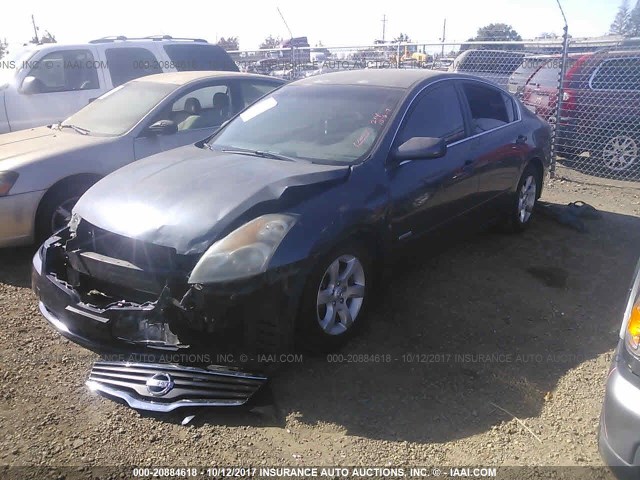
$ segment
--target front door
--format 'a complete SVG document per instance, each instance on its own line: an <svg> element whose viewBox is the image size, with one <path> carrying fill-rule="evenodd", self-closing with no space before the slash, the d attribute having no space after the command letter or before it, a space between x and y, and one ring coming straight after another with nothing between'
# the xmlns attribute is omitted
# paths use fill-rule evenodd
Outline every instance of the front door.
<svg viewBox="0 0 640 480"><path fill-rule="evenodd" d="M468 142L464 141L466 134L459 94L452 82L441 82L428 89L410 105L407 117L400 129L392 149L397 147L412 137L431 137L444 138L447 143L447 152L443 157L434 159L419 159L397 163L390 159L388 166L390 189L392 200L392 228L395 239L402 241L440 227L461 216L473 209L477 187L473 158Z"/></svg>
<svg viewBox="0 0 640 480"><path fill-rule="evenodd" d="M33 57L29 61L24 75L15 89L8 89L5 94L5 100L8 119L12 131L61 122L107 90L97 52L92 48L61 48L51 51L47 51Z"/></svg>

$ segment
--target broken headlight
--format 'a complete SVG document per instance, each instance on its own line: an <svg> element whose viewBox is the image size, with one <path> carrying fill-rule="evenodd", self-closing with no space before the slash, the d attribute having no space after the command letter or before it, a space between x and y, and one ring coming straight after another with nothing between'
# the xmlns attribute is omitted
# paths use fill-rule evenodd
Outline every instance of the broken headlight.
<svg viewBox="0 0 640 480"><path fill-rule="evenodd" d="M283 214L269 214L254 219L231 233L211 246L200 259L193 270L189 279L189 284L202 284L229 281L245 278L265 272L274 253L285 236L295 223L296 217Z"/></svg>
<svg viewBox="0 0 640 480"><path fill-rule="evenodd" d="M627 350L635 356L640 357L640 262L639 262L631 289L625 313L621 334L624 339Z"/></svg>

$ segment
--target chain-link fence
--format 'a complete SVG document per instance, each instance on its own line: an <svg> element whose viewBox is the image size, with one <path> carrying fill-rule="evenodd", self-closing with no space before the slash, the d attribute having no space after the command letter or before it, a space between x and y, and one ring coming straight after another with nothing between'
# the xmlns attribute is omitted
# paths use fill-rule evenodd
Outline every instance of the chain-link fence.
<svg viewBox="0 0 640 480"><path fill-rule="evenodd" d="M565 46L562 39L533 42L470 42L462 44L420 43L377 44L361 46L319 47L299 46L267 50L230 52L242 70L280 77L291 80L343 70L382 68L427 69L470 73L494 82L518 97L525 106L554 127L554 152L558 163L589 175L627 180L640 180L640 46L640 42L605 39L596 40L568 40Z"/></svg>

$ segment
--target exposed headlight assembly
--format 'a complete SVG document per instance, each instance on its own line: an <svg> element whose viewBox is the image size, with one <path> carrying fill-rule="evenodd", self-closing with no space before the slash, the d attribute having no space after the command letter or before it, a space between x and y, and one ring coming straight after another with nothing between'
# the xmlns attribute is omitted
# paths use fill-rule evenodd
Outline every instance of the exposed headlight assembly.
<svg viewBox="0 0 640 480"><path fill-rule="evenodd" d="M634 355L640 358L640 262L639 262L633 284L631 288L630 295L628 301L621 333L621 337L623 337L628 351Z"/></svg>
<svg viewBox="0 0 640 480"><path fill-rule="evenodd" d="M202 284L231 281L249 277L265 272L273 255L283 239L296 222L296 217L283 214L269 214L257 218L245 224L211 246L198 261L188 281L191 284Z"/></svg>
<svg viewBox="0 0 640 480"><path fill-rule="evenodd" d="M7 195L15 183L18 178L19 174L17 172L9 171L0 172L0 197Z"/></svg>

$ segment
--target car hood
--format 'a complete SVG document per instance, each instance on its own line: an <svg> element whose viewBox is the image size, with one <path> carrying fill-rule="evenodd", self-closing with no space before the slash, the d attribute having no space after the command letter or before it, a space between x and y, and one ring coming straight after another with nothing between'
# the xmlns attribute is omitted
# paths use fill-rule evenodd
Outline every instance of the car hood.
<svg viewBox="0 0 640 480"><path fill-rule="evenodd" d="M34 160L66 153L84 147L109 141L111 137L98 137L86 135L82 135L72 131L61 131L44 126L0 135L0 170L12 170Z"/></svg>
<svg viewBox="0 0 640 480"><path fill-rule="evenodd" d="M251 220L252 216L277 211L287 200L302 200L306 189L312 185L329 184L346 179L350 171L349 166L336 166L268 159L245 155L216 152L190 145L152 156L124 167L95 184L77 203L74 212L93 225L119 235L176 249L179 254L203 253L231 224L240 220Z"/></svg>

